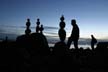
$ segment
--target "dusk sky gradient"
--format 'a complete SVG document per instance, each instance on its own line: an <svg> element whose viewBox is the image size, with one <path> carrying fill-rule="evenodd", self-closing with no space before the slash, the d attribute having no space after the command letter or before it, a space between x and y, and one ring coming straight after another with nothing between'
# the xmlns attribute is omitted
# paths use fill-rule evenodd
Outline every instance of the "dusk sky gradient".
<svg viewBox="0 0 108 72"><path fill-rule="evenodd" d="M92 34L97 38L104 38L108 39L108 0L0 0L0 37L2 38L6 36L6 34L11 36L15 35L19 35L24 34L26 21L27 18L30 18L31 22L32 32L36 31L35 30L35 29L37 18L40 18L40 22L45 28L44 34L50 36L58 36L57 34L58 32L60 19L61 15L64 15L65 19L66 26L65 29L67 33L67 37L69 37L72 29L71 22L72 19L76 19L78 25L80 29L80 37L86 38L90 38L91 33ZM51 28L52 27L54 28Z"/></svg>

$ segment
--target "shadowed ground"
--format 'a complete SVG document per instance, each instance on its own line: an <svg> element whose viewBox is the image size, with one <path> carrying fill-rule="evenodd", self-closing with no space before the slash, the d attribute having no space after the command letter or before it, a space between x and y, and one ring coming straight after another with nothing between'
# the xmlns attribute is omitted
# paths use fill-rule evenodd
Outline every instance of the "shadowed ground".
<svg viewBox="0 0 108 72"><path fill-rule="evenodd" d="M29 49L29 52L28 49L25 47L19 47L16 42L1 42L0 45L0 56L1 62L0 60L0 65L2 68L2 70L7 72L9 71L14 72L18 71L19 72L37 72L49 72L62 71L71 72L69 71L76 72L102 72L107 70L108 62L108 49L104 46L102 46L101 47L101 43L99 43L97 48L93 51L89 49L82 49L82 48L77 50L73 49L69 50L62 50L62 48L55 50L52 51L46 50L46 52L45 52L40 49L39 51L41 52L36 53L38 49L33 49L34 47ZM104 43L102 43L102 45L104 45ZM59 55L58 53L59 50Z"/></svg>

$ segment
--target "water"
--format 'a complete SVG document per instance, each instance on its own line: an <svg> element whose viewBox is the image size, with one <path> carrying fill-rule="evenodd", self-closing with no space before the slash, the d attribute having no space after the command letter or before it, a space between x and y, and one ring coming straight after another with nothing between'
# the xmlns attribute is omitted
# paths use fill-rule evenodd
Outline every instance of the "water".
<svg viewBox="0 0 108 72"><path fill-rule="evenodd" d="M78 45L79 48L81 48L81 47L85 49L90 48L91 50L91 46L86 44L87 45ZM49 44L49 47L54 47L54 44ZM70 48L70 49L74 48L74 47L73 43ZM96 46L95 45L95 47L96 47Z"/></svg>

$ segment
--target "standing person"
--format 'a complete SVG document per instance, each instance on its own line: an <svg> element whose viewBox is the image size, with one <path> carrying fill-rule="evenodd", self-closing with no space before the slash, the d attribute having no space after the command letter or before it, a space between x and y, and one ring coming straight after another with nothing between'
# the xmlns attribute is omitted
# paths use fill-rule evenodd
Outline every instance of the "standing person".
<svg viewBox="0 0 108 72"><path fill-rule="evenodd" d="M91 38L91 46L92 50L94 50L94 46L97 42L96 38L92 35L91 36L92 40Z"/></svg>
<svg viewBox="0 0 108 72"><path fill-rule="evenodd" d="M71 20L71 24L73 27L71 35L68 39L67 45L69 49L73 40L74 44L75 49L78 49L78 45L79 35L79 28L77 24L76 25L76 20L75 19Z"/></svg>

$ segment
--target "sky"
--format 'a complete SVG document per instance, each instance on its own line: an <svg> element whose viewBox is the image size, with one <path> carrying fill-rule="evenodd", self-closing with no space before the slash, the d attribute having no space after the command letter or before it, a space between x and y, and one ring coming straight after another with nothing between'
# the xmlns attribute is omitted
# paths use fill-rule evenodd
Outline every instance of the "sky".
<svg viewBox="0 0 108 72"><path fill-rule="evenodd" d="M66 27L65 28L67 36L68 38L70 35L72 30L71 21L72 19L76 19L77 25L79 26L80 30L80 37L83 38L88 38L92 37L89 35L93 34L96 38L101 39L108 39L108 7L108 0L0 0L0 38L5 38L5 36L9 36L10 38L14 38L19 35L24 34L24 33L26 26L26 19L29 18L30 18L31 24L31 28L32 32L35 32L35 30L37 18L40 18L40 23L43 24L44 28L44 33L46 36L53 37L57 37L58 35L59 26L60 20L60 18L63 14L65 18Z"/></svg>

